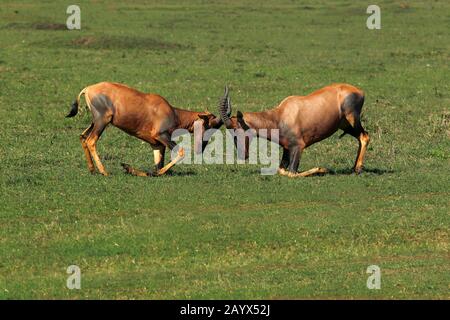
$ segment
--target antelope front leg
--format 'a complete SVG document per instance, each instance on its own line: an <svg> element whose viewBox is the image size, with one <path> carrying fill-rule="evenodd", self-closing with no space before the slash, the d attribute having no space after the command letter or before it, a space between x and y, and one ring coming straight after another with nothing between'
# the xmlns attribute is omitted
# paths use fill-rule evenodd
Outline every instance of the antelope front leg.
<svg viewBox="0 0 450 320"><path fill-rule="evenodd" d="M317 174L324 174L329 172L329 170L325 168L320 167L316 167L309 170L297 173L292 173L289 175L287 176L292 177L306 177Z"/></svg>
<svg viewBox="0 0 450 320"><path fill-rule="evenodd" d="M160 156L164 157L161 155L159 150L154 150L155 154L155 161L156 167L157 169L156 174L154 174L136 169L127 164L123 163L122 162L122 167L123 167L126 173L136 176L146 177L151 176L155 176L153 175L159 176L164 174L179 161L184 158L184 149L180 147L179 148L177 157L170 162L170 163L163 167L163 159L158 158L156 158Z"/></svg>
<svg viewBox="0 0 450 320"><path fill-rule="evenodd" d="M177 155L176 157L165 166L159 170L157 172L157 176L162 175L164 174L178 162L182 160L185 156L185 152L183 148L177 145L177 144L170 140L170 137L166 134L162 134L156 139L159 141L165 146L170 148L168 149L172 150L178 148Z"/></svg>
<svg viewBox="0 0 450 320"><path fill-rule="evenodd" d="M156 168L156 173L164 167L164 161L165 147L163 146L156 146L152 145L154 156L154 161ZM153 176L156 174L136 169L125 163L121 163L122 167L124 168L125 172L132 175L137 176L144 177Z"/></svg>
<svg viewBox="0 0 450 320"><path fill-rule="evenodd" d="M301 148L297 146L289 149L289 162L288 171L281 167L277 170L280 175L291 177L307 177L316 174L322 174L330 172L328 169L320 167L316 167L312 169L305 171L301 172L297 172L299 165L300 157L302 152ZM285 155L283 152L283 160L285 159ZM284 165L286 162L284 161Z"/></svg>
<svg viewBox="0 0 450 320"><path fill-rule="evenodd" d="M299 145L297 145L289 147L289 149L285 149L283 150L283 154L282 161L278 170L278 174L291 177L298 172L297 171L297 170L299 166L300 157L302 151Z"/></svg>
<svg viewBox="0 0 450 320"><path fill-rule="evenodd" d="M306 177L317 174L324 174L329 173L329 170L326 168L320 167L316 167L309 170L301 172L291 172L287 171L284 169L280 168L278 171L279 174L284 176L293 177Z"/></svg>
<svg viewBox="0 0 450 320"><path fill-rule="evenodd" d="M175 165L175 164L183 159L185 155L184 149L181 147L179 147L179 149L177 153L177 157L170 162L165 166L162 169L158 170L157 175L162 175L166 173L169 169Z"/></svg>
<svg viewBox="0 0 450 320"><path fill-rule="evenodd" d="M153 150L154 156L154 162L156 169L156 173L164 167L164 157L166 148L163 146Z"/></svg>
<svg viewBox="0 0 450 320"><path fill-rule="evenodd" d="M290 157L289 150L285 148L283 148L283 150L282 159L280 163L279 170L280 171L281 169L285 171L286 168L288 168L290 161Z"/></svg>
<svg viewBox="0 0 450 320"><path fill-rule="evenodd" d="M124 169L126 173L136 176L145 177L150 176L152 175L148 172L143 171L136 169L125 163L123 163L121 164Z"/></svg>

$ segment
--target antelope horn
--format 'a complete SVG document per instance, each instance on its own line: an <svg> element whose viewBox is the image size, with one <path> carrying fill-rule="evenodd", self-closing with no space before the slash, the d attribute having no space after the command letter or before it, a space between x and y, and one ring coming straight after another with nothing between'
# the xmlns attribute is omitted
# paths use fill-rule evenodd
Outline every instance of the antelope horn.
<svg viewBox="0 0 450 320"><path fill-rule="evenodd" d="M220 100L219 107L219 114L221 119L225 124L227 128L232 128L232 123L230 118L231 112L231 101L229 95L229 91L228 86L225 86L225 90L223 98Z"/></svg>

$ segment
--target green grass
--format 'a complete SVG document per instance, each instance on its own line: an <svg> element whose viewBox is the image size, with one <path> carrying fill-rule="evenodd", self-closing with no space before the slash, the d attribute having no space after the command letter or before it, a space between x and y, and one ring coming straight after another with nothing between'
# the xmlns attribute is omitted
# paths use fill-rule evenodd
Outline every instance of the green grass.
<svg viewBox="0 0 450 320"><path fill-rule="evenodd" d="M382 16L382 30L367 30L367 3L350 1L235 1L152 2L142 1L81 1L82 31L61 30L58 24L65 23L67 2L3 1L0 7L0 117L1 121L0 298L138 298L175 299L190 298L450 298L449 218L450 180L450 67L449 1L378 1ZM235 110L256 111L274 106L287 96L305 94L333 82L348 82L367 92L362 122L372 139L365 162L367 171L358 177L349 173L357 151L357 140L334 136L306 150L301 161L302 170L324 165L337 174L301 179L260 175L258 165L177 165L171 177L139 178L126 175L121 171L121 161L143 168L153 167L151 147L111 126L98 143L99 154L111 176L89 175L78 137L91 121L86 112L70 120L64 117L78 92L87 85L106 80L125 83L146 92L156 92L166 97L173 105L194 110L214 109L225 84L230 83ZM82 290L66 289L66 268L75 263L82 270ZM382 290L366 289L366 267L379 264L382 274Z"/></svg>

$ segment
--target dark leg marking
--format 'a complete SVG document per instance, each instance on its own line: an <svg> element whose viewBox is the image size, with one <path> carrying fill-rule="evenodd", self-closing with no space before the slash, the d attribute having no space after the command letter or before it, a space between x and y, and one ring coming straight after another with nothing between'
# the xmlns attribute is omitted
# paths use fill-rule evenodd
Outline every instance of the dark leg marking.
<svg viewBox="0 0 450 320"><path fill-rule="evenodd" d="M283 152L281 161L280 166L281 169L287 169L289 165L290 159L289 149L287 149L283 148Z"/></svg>
<svg viewBox="0 0 450 320"><path fill-rule="evenodd" d="M289 162L288 171L293 173L297 172L299 165L300 158L301 152L300 146L297 145L289 148L289 153L290 157L289 158Z"/></svg>

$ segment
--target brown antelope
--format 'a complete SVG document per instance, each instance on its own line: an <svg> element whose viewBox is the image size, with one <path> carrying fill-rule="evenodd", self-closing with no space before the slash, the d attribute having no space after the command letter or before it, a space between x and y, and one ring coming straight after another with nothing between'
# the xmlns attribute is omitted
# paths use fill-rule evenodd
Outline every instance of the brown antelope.
<svg viewBox="0 0 450 320"><path fill-rule="evenodd" d="M286 98L274 109L260 112L248 112L242 113L237 110L237 115L230 118L231 112L231 105L228 97L226 103L219 106L219 112L222 119L228 129L253 129L256 135L271 140L276 137L271 136L270 129L279 129L277 141L283 149L282 159L278 170L280 174L292 177L303 177L319 173L327 173L327 169L318 167L302 172L297 172L302 151L309 146L330 136L341 128L344 132L341 136L349 134L359 140L359 147L353 170L358 174L362 171L364 157L369 141L369 135L361 126L360 115L364 100L364 92L350 84L332 84L316 91L306 96L290 96ZM248 158L249 142L248 136L244 141L245 158ZM265 136L260 133L260 129L266 129L261 131Z"/></svg>
<svg viewBox="0 0 450 320"><path fill-rule="evenodd" d="M192 133L194 129L194 123L198 120L202 122L202 132L195 141L195 152L199 153L203 151L209 141L203 141L203 135L208 128L219 128L223 123L221 119L208 112L197 112L179 109L171 106L167 100L156 94L145 94L123 84L107 82L102 82L84 88L77 97L67 117L72 117L77 114L81 96L85 95L86 103L92 113L93 119L91 124L80 136L81 142L90 172L94 174L95 170L93 159L100 173L106 176L107 173L96 151L96 144L106 126L110 123L129 134L149 143L154 151L154 160L156 167L156 175L161 175L165 173L184 157L184 150L171 140L171 134L176 129L185 129ZM177 156L164 167L164 154L167 147L171 150L177 151ZM153 174L135 169L125 164L122 164L127 173L140 176L148 176ZM222 101L226 101L228 93L226 92Z"/></svg>

